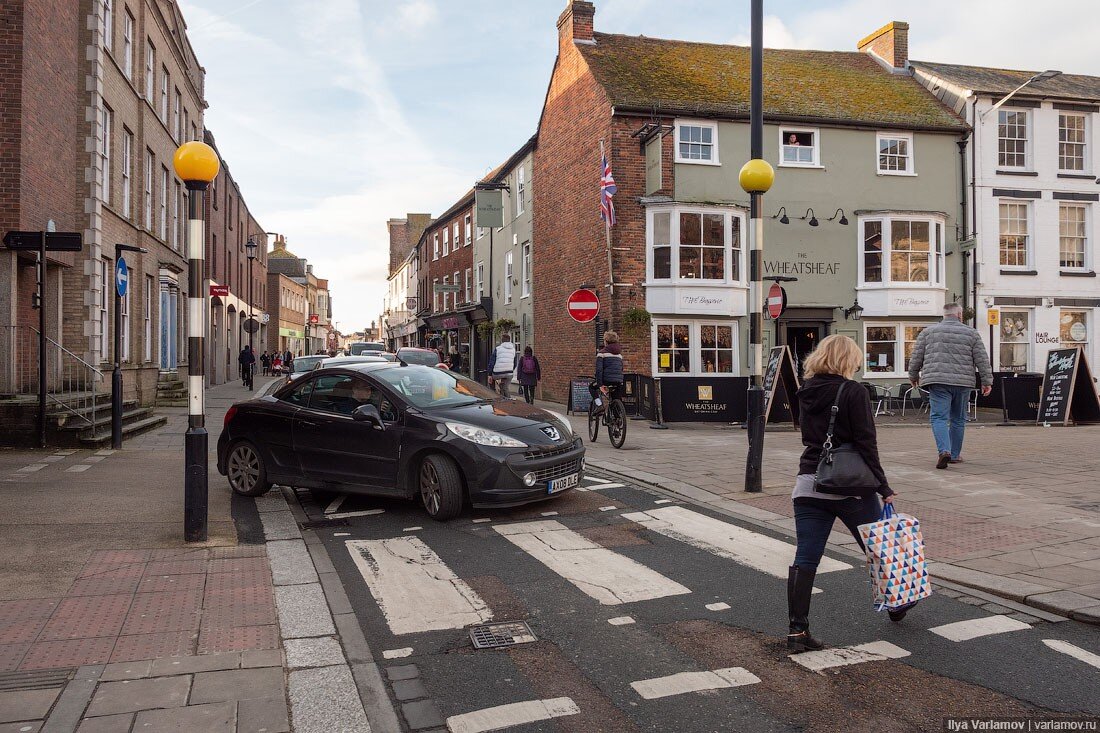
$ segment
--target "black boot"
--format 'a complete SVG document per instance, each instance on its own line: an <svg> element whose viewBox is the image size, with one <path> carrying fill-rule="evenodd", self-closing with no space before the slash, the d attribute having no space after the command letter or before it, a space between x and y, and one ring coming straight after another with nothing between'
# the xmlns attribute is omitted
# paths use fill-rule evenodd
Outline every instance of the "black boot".
<svg viewBox="0 0 1100 733"><path fill-rule="evenodd" d="M788 585L789 632L787 639L788 648L797 652L822 650L825 645L810 635L808 617L812 590L816 571L792 564L789 568Z"/></svg>

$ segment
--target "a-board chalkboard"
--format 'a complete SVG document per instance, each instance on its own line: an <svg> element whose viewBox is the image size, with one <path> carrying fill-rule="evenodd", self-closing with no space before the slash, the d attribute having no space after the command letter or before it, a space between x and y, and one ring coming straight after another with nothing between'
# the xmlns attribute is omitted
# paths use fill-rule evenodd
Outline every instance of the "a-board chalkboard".
<svg viewBox="0 0 1100 733"><path fill-rule="evenodd" d="M593 380L591 377L578 377L570 380L568 412L572 413L579 412L587 412L591 403L592 399L589 387Z"/></svg>
<svg viewBox="0 0 1100 733"><path fill-rule="evenodd" d="M1037 419L1039 405L1043 379L1038 376L1028 375L1000 378L999 384L1005 422L1016 421L1031 422Z"/></svg>
<svg viewBox="0 0 1100 733"><path fill-rule="evenodd" d="M1068 424L1071 420L1078 424L1100 422L1100 403L1083 350L1079 347L1051 350L1047 356L1037 421L1040 424Z"/></svg>
<svg viewBox="0 0 1100 733"><path fill-rule="evenodd" d="M797 393L799 384L792 357L788 346L782 345L771 348L763 379L763 387L765 391L765 424L772 415L781 420L790 419L794 425L798 427L798 414Z"/></svg>

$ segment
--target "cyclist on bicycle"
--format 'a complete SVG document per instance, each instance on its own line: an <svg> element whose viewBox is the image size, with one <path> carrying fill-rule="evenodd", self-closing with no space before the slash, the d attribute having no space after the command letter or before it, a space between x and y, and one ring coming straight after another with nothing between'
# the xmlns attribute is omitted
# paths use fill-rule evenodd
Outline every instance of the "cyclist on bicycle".
<svg viewBox="0 0 1100 733"><path fill-rule="evenodd" d="M618 334L612 330L604 333L604 347L597 352L595 367L595 380L589 387L595 407L594 414L601 415L607 410L607 400L600 397L600 393L607 394L618 393L621 389L624 378L623 360Z"/></svg>

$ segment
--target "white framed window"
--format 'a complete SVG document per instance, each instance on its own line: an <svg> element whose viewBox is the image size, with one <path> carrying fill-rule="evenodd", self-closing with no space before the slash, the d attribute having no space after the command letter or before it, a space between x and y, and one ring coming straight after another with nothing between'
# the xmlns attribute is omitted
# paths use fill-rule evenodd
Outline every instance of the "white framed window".
<svg viewBox="0 0 1100 733"><path fill-rule="evenodd" d="M1059 214L1060 264L1061 269L1084 270L1089 266L1087 231L1087 206L1082 204L1059 203Z"/></svg>
<svg viewBox="0 0 1100 733"><path fill-rule="evenodd" d="M109 298L108 285L114 280L108 276L111 271L110 260L102 257L99 261L99 281L97 289L97 295L99 303L99 327L98 349L101 361L106 361L109 357L108 347L109 309Z"/></svg>
<svg viewBox="0 0 1100 733"><path fill-rule="evenodd" d="M144 189L144 227L148 232L153 232L153 197L155 166L155 157L151 150L147 149L145 154Z"/></svg>
<svg viewBox="0 0 1100 733"><path fill-rule="evenodd" d="M452 233L453 249L455 250L459 249L461 240L460 239L460 226L458 221L454 221L452 228Z"/></svg>
<svg viewBox="0 0 1100 733"><path fill-rule="evenodd" d="M780 127L779 132L780 158L779 165L786 166L820 167L820 130L813 128Z"/></svg>
<svg viewBox="0 0 1100 733"><path fill-rule="evenodd" d="M104 204L110 204L112 199L111 194L112 185L111 168L112 136L113 113L110 108L104 105L101 115L100 153L102 200Z"/></svg>
<svg viewBox="0 0 1100 733"><path fill-rule="evenodd" d="M123 215L128 219L132 218L132 166L133 144L133 135L129 130L124 128L122 156L122 203Z"/></svg>
<svg viewBox="0 0 1100 733"><path fill-rule="evenodd" d="M445 290L443 293L443 301L442 306L444 312L449 310L450 293ZM445 286L450 284L450 276L444 276L442 281Z"/></svg>
<svg viewBox="0 0 1100 733"><path fill-rule="evenodd" d="M1026 269L1031 261L1030 212L1030 202L1015 200L1002 200L999 204L999 262L1002 267L1022 269Z"/></svg>
<svg viewBox="0 0 1100 733"><path fill-rule="evenodd" d="M920 333L930 324L922 323L898 323L864 322L865 361L864 370L866 376L903 376L907 374L910 359Z"/></svg>
<svg viewBox="0 0 1100 733"><path fill-rule="evenodd" d="M525 176L525 170L524 166L520 166L516 175L516 204L515 208L516 216L524 213L525 209L525 191L526 187Z"/></svg>
<svg viewBox="0 0 1100 733"><path fill-rule="evenodd" d="M134 48L134 26L135 22L133 17L127 8L124 17L123 42L123 61L122 66L124 74L128 80L133 80Z"/></svg>
<svg viewBox="0 0 1100 733"><path fill-rule="evenodd" d="M669 321L655 320L652 336L653 370L655 374L671 376L704 376L710 374L736 374L738 370L738 328L736 322L721 322L678 319Z"/></svg>
<svg viewBox="0 0 1100 733"><path fill-rule="evenodd" d="M152 319L154 296L154 278L150 275L145 276L145 283L143 313L144 327L144 341L143 362L151 362L153 353L153 336Z"/></svg>
<svg viewBox="0 0 1100 733"><path fill-rule="evenodd" d="M154 102L155 80L156 50L151 40L147 39L145 71L145 99L151 106Z"/></svg>
<svg viewBox="0 0 1100 733"><path fill-rule="evenodd" d="M912 134L886 133L878 133L876 137L877 173L884 175L914 175L913 138Z"/></svg>
<svg viewBox="0 0 1100 733"><path fill-rule="evenodd" d="M531 243L527 242L523 244L522 255L521 270L522 280L522 297L528 297L531 293Z"/></svg>
<svg viewBox="0 0 1100 733"><path fill-rule="evenodd" d="M442 248L442 255L445 256L449 255L450 250L449 229L445 227L443 231Z"/></svg>
<svg viewBox="0 0 1100 733"><path fill-rule="evenodd" d="M892 215L879 217L859 218L858 235L861 248L859 262L859 286L892 286L902 285L906 287L942 287L944 283L944 223L941 217L919 217L908 215Z"/></svg>
<svg viewBox="0 0 1100 733"><path fill-rule="evenodd" d="M739 283L743 281L745 271L742 235L744 220L744 213L727 209L696 207L651 207L647 213L648 271L650 281Z"/></svg>
<svg viewBox="0 0 1100 733"><path fill-rule="evenodd" d="M121 309L120 320L121 318L121 331L120 342L121 352L121 360L127 362L131 361L130 353L131 339L131 327L130 318L132 287L128 287L125 296L120 299Z"/></svg>
<svg viewBox="0 0 1100 733"><path fill-rule="evenodd" d="M1064 347L1080 346L1087 351L1089 340L1089 334L1088 311L1082 310L1072 310L1062 309L1060 313L1060 344Z"/></svg>
<svg viewBox="0 0 1100 733"><path fill-rule="evenodd" d="M1005 168L1024 169L1028 168L1028 112L1024 110L1002 109L998 110L998 165Z"/></svg>
<svg viewBox="0 0 1100 733"><path fill-rule="evenodd" d="M464 246L469 246L472 242L472 219L471 215L466 215L464 219Z"/></svg>
<svg viewBox="0 0 1100 733"><path fill-rule="evenodd" d="M460 272L456 271L453 275L452 283L457 286L461 286ZM455 292L453 299L456 309L460 302L460 298L463 294L463 292Z"/></svg>
<svg viewBox="0 0 1100 733"><path fill-rule="evenodd" d="M433 234L433 260L438 260L440 253L440 243L439 236L438 232Z"/></svg>
<svg viewBox="0 0 1100 733"><path fill-rule="evenodd" d="M110 53L113 49L113 12L111 0L102 0L101 4L102 8L103 20L102 26L103 34L103 47Z"/></svg>
<svg viewBox="0 0 1100 733"><path fill-rule="evenodd" d="M171 236L173 248L178 252L180 248L181 232L181 220L180 213L182 194L182 187L180 181L174 181L174 185L172 203L172 213Z"/></svg>
<svg viewBox="0 0 1100 733"><path fill-rule="evenodd" d="M464 289L465 301L468 302L472 302L472 292L471 288L472 284L472 271L470 267L465 269Z"/></svg>
<svg viewBox="0 0 1100 733"><path fill-rule="evenodd" d="M169 99L170 77L167 67L162 67L160 96L159 115L162 122L167 125L169 120Z"/></svg>
<svg viewBox="0 0 1100 733"><path fill-rule="evenodd" d="M675 126L675 162L682 163L719 165L718 140L718 124L713 122L686 120L677 120Z"/></svg>
<svg viewBox="0 0 1100 733"><path fill-rule="evenodd" d="M514 269L513 268L513 251L506 252L505 265L504 292L504 303L509 305L512 301L512 281Z"/></svg>
<svg viewBox="0 0 1100 733"><path fill-rule="evenodd" d="M1059 113L1059 133L1058 166L1060 171L1079 172L1086 172L1086 118L1085 114L1067 113Z"/></svg>
<svg viewBox="0 0 1100 733"><path fill-rule="evenodd" d="M183 116L182 133L186 134L189 127L189 123L190 118L189 116L189 112L185 106L183 109Z"/></svg>
<svg viewBox="0 0 1100 733"><path fill-rule="evenodd" d="M999 367L1000 371L1021 372L1030 371L1031 321L1031 315L1029 310L1002 310L1000 317Z"/></svg>
<svg viewBox="0 0 1100 733"><path fill-rule="evenodd" d="M172 126L174 139L180 144L182 141L181 137L182 131L181 126L182 94L178 88L174 90L174 101L173 122Z"/></svg>
<svg viewBox="0 0 1100 733"><path fill-rule="evenodd" d="M169 180L169 173L166 167L161 166L161 181L159 203L159 235L161 240L167 242L168 240L168 202Z"/></svg>
<svg viewBox="0 0 1100 733"><path fill-rule="evenodd" d="M476 286L477 302L480 302L484 296L485 290L484 273L485 274L483 262L478 262L476 269Z"/></svg>

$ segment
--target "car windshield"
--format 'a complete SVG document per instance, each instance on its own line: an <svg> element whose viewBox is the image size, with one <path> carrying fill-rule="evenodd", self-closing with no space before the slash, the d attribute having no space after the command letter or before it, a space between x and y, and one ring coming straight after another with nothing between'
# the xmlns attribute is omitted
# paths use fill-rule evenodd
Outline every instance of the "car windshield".
<svg viewBox="0 0 1100 733"><path fill-rule="evenodd" d="M435 352L430 350L410 349L403 349L396 354L400 360L411 365L435 366L440 363L439 355Z"/></svg>
<svg viewBox="0 0 1100 733"><path fill-rule="evenodd" d="M376 363L384 363L386 360L380 357L364 355L353 357L337 357L324 359L319 367L341 366L351 364Z"/></svg>
<svg viewBox="0 0 1100 733"><path fill-rule="evenodd" d="M293 360L293 369L294 373L303 373L313 369L327 357L321 356L308 356L306 357L298 357Z"/></svg>
<svg viewBox="0 0 1100 733"><path fill-rule="evenodd" d="M483 401L491 401L498 397L496 393L471 380L458 376L451 372L424 366L403 367L380 369L372 375L384 382L414 406L422 408L432 408L461 406Z"/></svg>
<svg viewBox="0 0 1100 733"><path fill-rule="evenodd" d="M376 342L357 342L352 344L351 345L351 355L355 356L374 351L384 351L384 345Z"/></svg>

